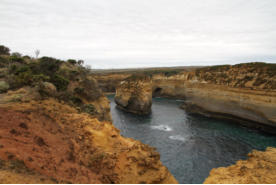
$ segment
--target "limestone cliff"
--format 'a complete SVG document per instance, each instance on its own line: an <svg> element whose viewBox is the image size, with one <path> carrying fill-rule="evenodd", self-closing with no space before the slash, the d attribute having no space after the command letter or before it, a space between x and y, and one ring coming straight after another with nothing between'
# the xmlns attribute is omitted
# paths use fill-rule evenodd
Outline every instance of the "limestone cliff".
<svg viewBox="0 0 276 185"><path fill-rule="evenodd" d="M227 167L223 167L212 169L208 178L203 182L206 184L276 184L276 148L272 148L268 147L266 151L263 152L254 150L252 153L248 154L249 159L245 160L240 160L234 165Z"/></svg>
<svg viewBox="0 0 276 185"><path fill-rule="evenodd" d="M161 74L153 76L153 89L158 89L159 95L164 96L182 98L186 100L184 107L189 112L202 114L209 116L226 119L233 119L247 126L254 127L272 133L276 133L276 87L273 85L276 81L275 64L267 64L251 63L249 64L242 64L242 65L201 68L191 72L184 72L168 77Z"/></svg>
<svg viewBox="0 0 276 185"><path fill-rule="evenodd" d="M23 92L19 95L11 92L8 94L2 94L0 98L0 163L2 164L0 168L0 183L52 183L50 182L59 183L177 183L166 167L164 167L160 161L160 155L153 148L138 141L129 138L125 138L120 135L119 130L114 127L111 122L105 121L101 122L96 118L87 113L81 113L75 108L64 102L60 102L53 98L49 98L44 100L34 99L26 99L27 95ZM13 99L11 97L22 97L24 101Z"/></svg>
<svg viewBox="0 0 276 185"><path fill-rule="evenodd" d="M120 85L116 88L116 92L115 101L119 108L120 108L128 112L129 112L137 114L148 114L151 112L152 98L152 82L150 78L143 76L133 76L129 78L128 78L120 83Z"/></svg>
<svg viewBox="0 0 276 185"><path fill-rule="evenodd" d="M197 68L189 71L185 70L175 72L171 71L169 73L156 71L147 72L152 76L152 90L153 96L157 96L175 98L180 98L186 100L182 108L185 108L188 112L197 113L219 118L236 120L238 122L244 125L257 128L272 133L276 133L276 70L276 64L256 63L232 65L216 66ZM116 72L105 77L107 79L111 78L120 81L123 76L116 76Z"/></svg>

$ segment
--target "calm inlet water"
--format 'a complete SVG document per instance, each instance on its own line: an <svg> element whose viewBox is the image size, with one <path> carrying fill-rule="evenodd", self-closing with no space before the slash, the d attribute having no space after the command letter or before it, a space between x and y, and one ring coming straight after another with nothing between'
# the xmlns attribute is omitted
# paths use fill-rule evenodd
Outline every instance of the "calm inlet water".
<svg viewBox="0 0 276 185"><path fill-rule="evenodd" d="M130 137L139 140L156 148L161 155L161 160L165 166L167 166L170 171L180 183L202 183L209 173L212 168L227 166L233 164L238 160L247 158L247 154L253 149L263 150L268 146L276 146L276 136L267 135L238 125L232 122L228 122L199 116L189 115L183 110L179 108L181 101L162 98L153 98L152 113L148 116L139 116L129 113L124 112L116 107L114 100L114 96L110 94L111 108L113 122L118 129L120 129L123 136Z"/></svg>

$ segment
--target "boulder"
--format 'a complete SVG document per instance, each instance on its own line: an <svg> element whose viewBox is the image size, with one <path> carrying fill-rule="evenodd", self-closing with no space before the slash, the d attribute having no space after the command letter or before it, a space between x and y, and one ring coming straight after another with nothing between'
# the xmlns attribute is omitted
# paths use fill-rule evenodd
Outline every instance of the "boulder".
<svg viewBox="0 0 276 185"><path fill-rule="evenodd" d="M7 91L10 87L8 83L4 81L0 81L0 93L3 93Z"/></svg>
<svg viewBox="0 0 276 185"><path fill-rule="evenodd" d="M56 86L53 84L49 82L44 82L39 85L39 89L40 93L42 93L46 95L50 95L52 96L56 95L57 91Z"/></svg>

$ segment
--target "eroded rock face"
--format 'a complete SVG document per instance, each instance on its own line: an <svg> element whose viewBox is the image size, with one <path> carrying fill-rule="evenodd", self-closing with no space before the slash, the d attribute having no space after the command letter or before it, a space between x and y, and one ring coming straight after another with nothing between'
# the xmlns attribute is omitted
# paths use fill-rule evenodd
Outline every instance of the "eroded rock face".
<svg viewBox="0 0 276 185"><path fill-rule="evenodd" d="M212 169L209 176L204 183L207 184L276 184L276 148L268 147L266 151L263 152L254 150L252 153L248 154L249 158L248 160L240 160L234 165L227 167L223 167Z"/></svg>
<svg viewBox="0 0 276 185"><path fill-rule="evenodd" d="M134 113L137 114L148 114L151 112L152 98L152 82L150 78L148 77L132 77L121 82L119 86L117 87L116 92L115 101L119 108L120 108L128 112Z"/></svg>
<svg viewBox="0 0 276 185"><path fill-rule="evenodd" d="M51 98L44 100L32 100L23 102L3 101L0 104L0 163L13 163L13 169L0 167L0 183L29 183L44 183L39 179L44 179L46 183L51 183L51 181L62 183L166 183L178 183L166 167L162 165L158 152L153 148L138 141L129 138L125 138L120 135L119 130L114 127L111 122L105 121L101 122L97 119L86 113L80 113L74 108L64 103ZM14 171L14 164L16 168L21 169L20 174ZM7 174L12 178L8 179L1 176ZM32 173L28 173L30 169Z"/></svg>

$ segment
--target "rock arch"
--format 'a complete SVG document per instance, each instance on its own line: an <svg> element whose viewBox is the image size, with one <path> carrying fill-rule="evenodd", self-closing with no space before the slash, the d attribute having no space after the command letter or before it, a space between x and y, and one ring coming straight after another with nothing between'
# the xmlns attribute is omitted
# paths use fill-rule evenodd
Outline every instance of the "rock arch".
<svg viewBox="0 0 276 185"><path fill-rule="evenodd" d="M154 97L159 97L161 95L162 89L161 87L156 87L153 92L152 95Z"/></svg>

